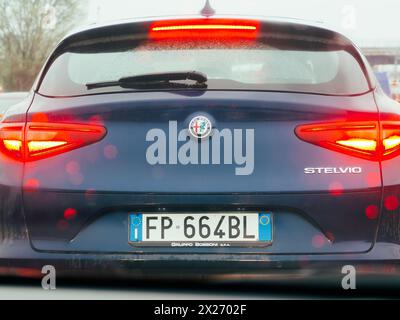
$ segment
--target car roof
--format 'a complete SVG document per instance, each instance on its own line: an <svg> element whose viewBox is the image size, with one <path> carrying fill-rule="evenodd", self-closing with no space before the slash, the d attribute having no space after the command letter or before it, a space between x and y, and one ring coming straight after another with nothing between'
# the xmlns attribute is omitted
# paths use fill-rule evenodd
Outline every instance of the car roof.
<svg viewBox="0 0 400 320"><path fill-rule="evenodd" d="M84 26L82 26L74 31L77 32L88 30L98 27L102 27L128 23L136 23L151 21L175 20L182 19L208 19L201 15L170 15L168 16L152 16L111 20L99 23L94 23ZM221 19L225 18L234 19L245 19L261 21L265 21L287 23L299 23L304 25L313 26L323 26L324 22L308 20L298 18L282 17L273 16L239 15L216 15L208 18L210 19Z"/></svg>
<svg viewBox="0 0 400 320"><path fill-rule="evenodd" d="M100 23L96 23L80 27L65 36L63 40L72 36L89 31L93 31L97 29L101 29L120 25L138 23L136 24L168 20L193 19L238 19L253 20L266 23L271 23L293 25L319 29L337 33L344 37L341 33L329 27L320 21L314 21L296 18L269 16L258 16L254 15L250 16L240 15L215 15L210 17L206 17L201 15L181 15L177 16L155 16L135 18L116 20L109 21Z"/></svg>

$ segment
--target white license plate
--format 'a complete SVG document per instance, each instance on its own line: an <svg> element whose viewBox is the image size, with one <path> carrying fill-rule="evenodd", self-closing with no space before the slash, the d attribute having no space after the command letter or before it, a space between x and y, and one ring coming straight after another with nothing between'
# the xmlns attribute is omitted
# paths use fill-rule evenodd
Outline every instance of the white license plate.
<svg viewBox="0 0 400 320"><path fill-rule="evenodd" d="M184 247L199 247L248 246L259 245L263 246L270 245L273 240L273 217L271 212L261 212L259 213L189 213L185 214L159 213L133 213L129 215L129 243L138 246L161 246Z"/></svg>

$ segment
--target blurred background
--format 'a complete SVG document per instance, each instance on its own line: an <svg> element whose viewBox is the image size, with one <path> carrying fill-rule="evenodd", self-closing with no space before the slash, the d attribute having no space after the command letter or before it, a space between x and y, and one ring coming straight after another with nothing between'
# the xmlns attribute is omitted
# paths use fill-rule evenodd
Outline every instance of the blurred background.
<svg viewBox="0 0 400 320"><path fill-rule="evenodd" d="M150 16L192 14L199 13L206 0L42 0L0 0L0 92L29 91L47 56L60 39L71 30L80 26L112 20ZM218 14L237 14L287 17L318 21L343 33L352 39L364 52L374 69L378 78L387 94L400 101L400 23L398 18L400 11L400 1L395 0L268 0L210 0L211 4Z"/></svg>

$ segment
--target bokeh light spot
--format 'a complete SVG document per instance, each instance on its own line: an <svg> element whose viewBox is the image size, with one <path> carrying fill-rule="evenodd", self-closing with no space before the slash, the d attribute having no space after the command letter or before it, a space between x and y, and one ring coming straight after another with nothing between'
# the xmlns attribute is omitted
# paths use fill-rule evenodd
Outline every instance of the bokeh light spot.
<svg viewBox="0 0 400 320"><path fill-rule="evenodd" d="M397 210L399 206L399 200L397 196L392 195L387 197L384 200L384 205L387 210L392 211Z"/></svg>
<svg viewBox="0 0 400 320"><path fill-rule="evenodd" d="M368 219L373 220L377 218L379 214L379 210L378 206L374 205L370 205L365 209L365 213Z"/></svg>
<svg viewBox="0 0 400 320"><path fill-rule="evenodd" d="M67 220L72 220L76 217L77 213L77 210L72 208L69 208L64 211L64 218Z"/></svg>
<svg viewBox="0 0 400 320"><path fill-rule="evenodd" d="M79 173L80 171L80 166L78 162L74 161L71 161L67 163L66 168L66 172L71 175L74 175Z"/></svg>
<svg viewBox="0 0 400 320"><path fill-rule="evenodd" d="M334 182L329 185L329 193L333 196L340 196L342 195L344 190L343 185L339 182Z"/></svg>
<svg viewBox="0 0 400 320"><path fill-rule="evenodd" d="M39 180L35 179L29 179L24 182L24 189L29 190L36 190L40 187L40 183Z"/></svg>
<svg viewBox="0 0 400 320"><path fill-rule="evenodd" d="M118 155L118 150L116 146L112 145L107 145L104 149L104 156L108 159L115 159Z"/></svg>
<svg viewBox="0 0 400 320"><path fill-rule="evenodd" d="M324 236L320 235L315 235L312 239L312 244L314 248L322 248L325 244L325 240Z"/></svg>

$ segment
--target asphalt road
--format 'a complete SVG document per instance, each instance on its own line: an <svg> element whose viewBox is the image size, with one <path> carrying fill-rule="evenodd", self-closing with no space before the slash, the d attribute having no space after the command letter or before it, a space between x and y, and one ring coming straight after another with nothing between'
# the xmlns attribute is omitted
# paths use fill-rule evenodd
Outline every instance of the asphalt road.
<svg viewBox="0 0 400 320"><path fill-rule="evenodd" d="M30 287L0 286L0 300L12 300L16 299L20 300L203 300L222 300L273 299L285 299L296 298L292 296L275 296L273 295L267 296L254 293L233 293L193 292L173 290L129 289L104 289L82 288L60 288L53 291L47 291L40 288Z"/></svg>
<svg viewBox="0 0 400 320"><path fill-rule="evenodd" d="M169 282L155 283L135 283L131 282L126 284L122 282L114 283L110 282L106 283L100 282L81 283L77 282L57 284L56 290L43 290L39 280L20 281L0 280L0 300L128 300L243 300L255 300L266 299L270 300L299 299L349 299L370 298L374 299L385 298L399 298L399 288L390 288L386 286L358 289L351 292L343 290L340 286L327 288L316 285L310 286L283 286L279 284L257 283L216 284L210 285L204 285L196 283L190 283L178 284Z"/></svg>
<svg viewBox="0 0 400 320"><path fill-rule="evenodd" d="M70 282L56 283L56 290L46 290L42 289L40 280L30 280L26 281L19 279L13 280L0 281L0 300L11 300L15 299L30 300L125 300L239 300L244 300L249 299L253 300L264 299L291 299L296 297L288 292L280 292L276 290L258 286L243 286L235 284L230 286L214 284L215 285L203 285L196 283L150 282L142 282L136 283L131 281L127 283L119 281L116 283L104 281L97 283L93 281L82 283L77 283L77 281Z"/></svg>

